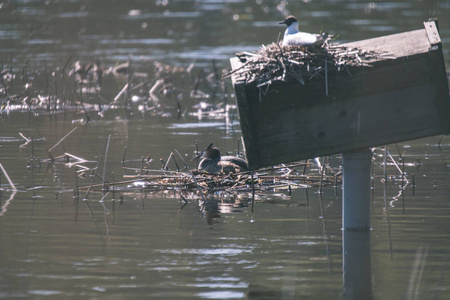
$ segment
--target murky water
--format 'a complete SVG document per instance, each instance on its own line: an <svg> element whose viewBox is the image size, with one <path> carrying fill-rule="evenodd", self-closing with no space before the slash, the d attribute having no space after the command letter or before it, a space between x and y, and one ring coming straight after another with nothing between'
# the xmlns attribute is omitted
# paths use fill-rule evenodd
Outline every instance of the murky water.
<svg viewBox="0 0 450 300"><path fill-rule="evenodd" d="M201 148L212 142L224 151L236 153L240 136L239 123L232 108L228 117L197 117L195 103L204 102L233 104L229 85L212 99L189 96L201 67L207 72L228 67L228 58L240 51L253 50L276 39L282 30L276 22L291 12L299 17L304 31L317 32L323 30L340 35L340 41L350 41L421 28L423 20L438 17L446 62L450 55L450 1L347 2L343 1L75 1L6 1L0 4L0 53L2 66L16 74L25 73L34 86L28 90L36 95L55 90L61 95L71 95L63 91L64 81L50 73L61 72L65 63L99 61L104 69L130 60L134 72L154 74L154 61L186 68L193 63L193 71L175 75L174 86L183 88L181 100L168 94L160 100L161 108L142 110L135 103L129 110L121 108L88 109L89 123L82 108L47 113L45 109L35 112L3 110L0 121L0 161L18 191L13 191L5 175L1 175L0 207L0 298L59 299L123 299L127 298L180 299L351 299L351 291L359 291L362 299L448 299L450 295L450 210L449 193L450 137L435 137L389 146L389 150L401 170L400 154L405 157L406 188L401 194L402 180L398 168L388 159L386 182L383 173L383 149L375 150L371 230L369 234L341 232L341 190L332 185L324 187L322 195L314 188L275 192L256 199L253 207L249 195L232 197L216 194L202 200L196 193L186 194L187 205L176 191L110 193L102 202L100 193L91 193L86 201L73 199L75 181L81 186L90 185L90 177L76 179L74 166L45 162L47 151L72 129L77 129L51 152L55 156L67 153L87 159L92 167L101 159L106 139L111 136L105 174L109 180L123 180L122 158L125 145L127 166L139 168L143 156L153 157L152 167L160 169L159 157L165 160L175 148L193 169L196 162L190 162L197 142ZM108 74L104 79L100 98L90 97L90 103L110 103L127 81ZM24 99L26 79L17 77L10 90ZM28 145L19 133L37 140Z"/></svg>

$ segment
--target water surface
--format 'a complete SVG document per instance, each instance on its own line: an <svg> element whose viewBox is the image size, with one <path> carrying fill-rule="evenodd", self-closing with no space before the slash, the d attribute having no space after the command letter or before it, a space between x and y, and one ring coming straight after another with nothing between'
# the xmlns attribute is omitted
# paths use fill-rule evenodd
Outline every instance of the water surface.
<svg viewBox="0 0 450 300"><path fill-rule="evenodd" d="M450 225L449 179L450 141L448 137L434 137L388 146L389 152L402 169L400 156L404 156L405 190L401 192L402 179L399 170L389 159L384 180L384 151L379 147L375 152L371 223L371 233L361 235L348 233L344 238L341 228L341 186L325 186L321 195L318 188L276 191L256 198L253 208L250 194L234 196L216 193L203 200L195 191L185 194L187 205L176 191L111 193L102 202L100 192L91 193L86 201L74 199L75 168L61 163L47 164L47 150L74 128L78 128L51 153L61 155L66 152L87 159L92 167L101 158L106 140L111 137L105 173L109 180L121 180L124 146L128 166L140 167L141 157L153 157L152 167L158 170L171 151L178 150L192 169L196 142L202 148L213 142L224 151L236 154L240 132L238 120L231 109L229 117L197 117L198 102L234 104L230 85L212 99L189 96L200 68L206 73L228 68L228 60L235 52L256 50L260 45L276 41L283 28L276 23L288 14L296 14L304 31L318 32L322 29L337 35L340 41L351 41L422 28L422 22L431 17L438 17L446 62L450 52L450 6L448 1L300 1L81 1L10 1L0 5L0 55L3 68L19 75L23 69L33 84L31 92L36 95L55 90L64 95L60 77L45 74L61 74L64 64L99 62L105 69L130 60L133 70L154 75L154 61L185 68L194 65L193 72L177 74L173 80L182 89L182 116L177 111L177 99L168 94L159 110L145 111L133 104L130 110L119 108L91 109L88 124L83 110L2 112L0 123L0 161L18 190L14 192L3 173L1 177L0 206L0 299L122 299L127 298L184 299L353 299L351 291L363 286L363 299L448 299L450 295L450 265L448 261ZM100 100L93 96L87 100L97 105L111 102L126 83L125 79L105 75ZM24 97L26 80L17 77L10 91ZM77 178L79 186L90 185L90 178ZM26 145L19 133L38 140ZM330 158L334 168L339 165L340 156ZM343 257L343 239L351 256ZM313 163L309 172L319 172ZM210 93L203 84L200 89Z"/></svg>

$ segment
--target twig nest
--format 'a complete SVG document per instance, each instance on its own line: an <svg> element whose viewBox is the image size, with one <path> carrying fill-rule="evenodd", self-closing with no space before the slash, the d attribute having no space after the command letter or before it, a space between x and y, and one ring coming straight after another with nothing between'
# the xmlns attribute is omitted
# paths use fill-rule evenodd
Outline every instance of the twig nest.
<svg viewBox="0 0 450 300"><path fill-rule="evenodd" d="M234 70L224 75L224 79L233 75L240 80L245 80L246 83L256 82L258 87L269 85L274 81L288 81L295 80L304 85L308 81L314 78L324 78L323 73L328 69L333 68L340 72L348 66L370 66L370 61L380 57L383 53L377 53L357 48L346 47L338 44L326 44L321 47L313 46L302 46L296 45L282 46L276 43L273 43L269 45L263 46L256 52L245 52L238 55L243 63L242 67Z"/></svg>

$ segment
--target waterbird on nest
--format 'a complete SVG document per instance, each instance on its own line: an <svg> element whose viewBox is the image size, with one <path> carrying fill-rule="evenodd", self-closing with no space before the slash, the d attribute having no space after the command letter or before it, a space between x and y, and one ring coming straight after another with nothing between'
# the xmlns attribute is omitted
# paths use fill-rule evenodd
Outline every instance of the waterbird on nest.
<svg viewBox="0 0 450 300"><path fill-rule="evenodd" d="M311 45L316 46L322 46L325 42L329 40L328 35L326 34L318 35L320 34L313 34L304 32L300 32L298 28L298 20L293 16L291 15L286 17L284 21L279 22L279 24L284 24L288 27L285 31L282 43L282 46L296 45L307 46Z"/></svg>
<svg viewBox="0 0 450 300"><path fill-rule="evenodd" d="M211 174L225 174L241 172L248 171L248 167L247 162L243 159L238 157L232 156L221 156L220 150L217 148L211 143L208 147L201 151L200 154L193 158L192 160L199 158L203 158L199 164L197 168Z"/></svg>

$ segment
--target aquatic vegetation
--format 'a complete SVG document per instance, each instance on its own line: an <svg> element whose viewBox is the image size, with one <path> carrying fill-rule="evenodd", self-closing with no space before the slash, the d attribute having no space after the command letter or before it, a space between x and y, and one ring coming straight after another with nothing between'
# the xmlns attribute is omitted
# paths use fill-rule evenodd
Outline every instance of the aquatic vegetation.
<svg viewBox="0 0 450 300"><path fill-rule="evenodd" d="M227 83L221 79L221 74L225 72L220 70L213 59L210 66L197 66L193 63L187 66L174 66L157 61L149 60L143 58L135 59L109 66L105 66L98 60L94 62L73 61L70 56L63 65L50 70L45 63L44 70L30 69L28 60L21 66L3 64L0 70L0 113L8 116L9 112L57 113L71 111L80 111L85 115L81 122L89 122L95 113L102 117L103 112L109 110L134 110L147 115L165 117L175 117L180 118L188 114L200 118L222 118L232 110L234 115L236 107L229 99Z"/></svg>

